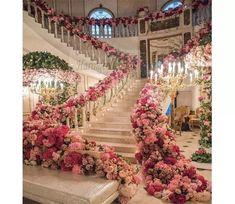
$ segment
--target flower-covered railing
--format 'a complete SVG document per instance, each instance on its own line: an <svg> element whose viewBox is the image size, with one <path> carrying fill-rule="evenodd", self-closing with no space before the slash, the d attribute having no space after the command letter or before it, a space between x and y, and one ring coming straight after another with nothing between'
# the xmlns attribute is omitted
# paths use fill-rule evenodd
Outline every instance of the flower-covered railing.
<svg viewBox="0 0 235 204"><path fill-rule="evenodd" d="M57 23L60 24L61 22L68 21L74 26L74 28L82 32L99 38L112 37L125 37L138 36L140 32L140 34L146 33L141 31L142 29L143 22L148 24L146 31L149 29L152 31L156 31L160 30L165 29L163 24L172 24L173 27L179 26L177 22L173 19L184 13L185 22L184 25L190 25L190 19L192 19L192 25L196 25L208 22L211 20L211 0L193 0L192 4L185 4L181 6L174 9L170 9L166 11L158 11L149 12L148 7L139 8L137 12L138 17L135 16L131 17L122 17L102 19L95 19L86 17L63 15L61 14L53 17L54 19L58 17ZM41 0L31 0L39 6L44 9L49 7ZM55 14L54 10L50 8L50 15ZM29 10L28 6L24 4L25 10ZM191 12L184 12L189 9ZM38 12L35 13L38 15ZM35 18L38 19L38 17Z"/></svg>
<svg viewBox="0 0 235 204"><path fill-rule="evenodd" d="M99 112L104 111L106 107L112 106L112 105L118 98L123 96L127 90L132 86L134 82L137 77L136 66L130 63L128 63L119 66L117 70L113 70L109 75L92 87L89 87L87 91L79 95L72 96L63 103L55 105L55 106L41 102L37 104L35 109L33 110L31 114L25 121L30 121L34 120L43 119L54 118L57 123L64 124L71 128L75 128L77 131L79 126L86 126L91 119L96 116Z"/></svg>
<svg viewBox="0 0 235 204"><path fill-rule="evenodd" d="M144 177L145 187L146 190L149 194L166 201L177 204L181 203L182 204L189 200L196 201L209 201L211 197L211 185L205 178L197 173L196 168L192 165L190 160L185 158L185 156L180 153L180 148L176 143L174 133L169 127L166 121L167 116L163 115L161 107L162 97L163 94L160 85L155 85L147 83L140 93L140 95L132 115L131 119L133 130L133 134L136 140L138 146L138 150L135 155L136 158L142 166L142 173Z"/></svg>
<svg viewBox="0 0 235 204"><path fill-rule="evenodd" d="M34 17L36 22L41 23L43 28L47 28L49 33L54 33L55 38L60 38L61 42L65 43L69 46L73 47L73 49L81 54L83 54L87 57L90 57L92 61L96 61L98 64L102 64L104 67L108 67L110 69L115 69L119 64L131 61L134 63L138 61L136 56L131 56L130 54L122 52L111 46L108 43L99 41L99 40L85 33L77 27L70 17L62 15L57 15L53 9L48 7L44 1L38 0L27 0L27 10L29 15Z"/></svg>
<svg viewBox="0 0 235 204"><path fill-rule="evenodd" d="M47 119L40 119L24 122L23 129L23 156L24 164L29 165L39 165L45 168L49 168L54 170L71 171L75 174L89 175L96 174L109 180L117 180L119 183L119 201L123 204L127 203L130 198L133 197L141 180L137 175L137 169L135 169L122 158L115 153L113 148L105 145L97 145L95 141L89 141L82 138L75 132L73 132L66 126L56 122L52 117Z"/></svg>
<svg viewBox="0 0 235 204"><path fill-rule="evenodd" d="M161 11L146 12L145 16L141 18L139 18L139 35L145 35L149 32L157 32L162 30L181 27L182 29L187 28L184 26L188 26L190 27L196 25L203 24L207 23L211 21L211 1L209 0L204 1L202 0L194 0L192 3L188 4L185 3L181 6L165 11Z"/></svg>

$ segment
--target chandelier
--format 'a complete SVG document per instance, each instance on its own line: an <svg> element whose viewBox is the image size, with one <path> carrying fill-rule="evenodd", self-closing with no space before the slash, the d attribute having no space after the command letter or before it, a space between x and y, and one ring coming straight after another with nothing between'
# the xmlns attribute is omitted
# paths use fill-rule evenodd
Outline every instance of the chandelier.
<svg viewBox="0 0 235 204"><path fill-rule="evenodd" d="M162 90L165 96L164 95L165 100L168 94L169 95L171 99L171 105L172 109L171 116L171 120L173 123L174 117L175 99L178 91L186 88L195 86L197 83L199 72L196 70L193 71L188 69L187 65L182 62L178 61L174 61L173 63L163 64L160 65L160 67L155 67L155 70L150 70L150 83L152 83L158 85Z"/></svg>

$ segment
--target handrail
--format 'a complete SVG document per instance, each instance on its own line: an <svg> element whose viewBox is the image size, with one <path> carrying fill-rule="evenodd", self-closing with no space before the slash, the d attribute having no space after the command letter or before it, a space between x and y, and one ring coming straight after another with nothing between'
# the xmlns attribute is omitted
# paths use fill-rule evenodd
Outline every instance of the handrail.
<svg viewBox="0 0 235 204"><path fill-rule="evenodd" d="M123 97L129 88L133 86L134 83L137 78L137 69L129 67L130 72L115 82L116 84L107 89L102 96L98 96L94 101L88 100L83 106L79 105L76 105L78 98L82 96L83 94L69 98L64 104L56 106L45 105L41 108L36 106L35 110L32 113L36 111L39 115L40 119L44 119L49 118L53 119L57 118L56 121L60 123L64 123L65 122L68 127L76 130L77 131L80 126L87 128L90 121L95 119L99 113L106 111L107 108L112 107L113 103L115 103L118 99ZM34 119L33 116L31 114L25 121ZM46 109L47 112L45 116L43 115ZM98 92L94 92L95 95L99 94ZM69 105L72 99L72 106ZM39 118L37 116L35 119L36 121ZM40 102L38 105L40 106Z"/></svg>
<svg viewBox="0 0 235 204"><path fill-rule="evenodd" d="M86 34L85 34L73 27L72 23L68 23L64 25L61 25L54 20L40 7L35 4L35 3L28 0L27 3L28 12L29 16L33 16L35 19L35 21L42 24L42 27L48 29L48 33L54 33L55 37L60 37L61 41L72 47L80 53L78 54L83 54L87 57L90 57L94 61L101 64L105 67L109 66L109 69L116 69L120 62L123 61L129 60L130 57L133 60L137 60L137 56L130 56L129 54L119 51L106 43L100 41ZM72 35L76 36L78 40L71 40ZM87 49L83 49L84 46Z"/></svg>

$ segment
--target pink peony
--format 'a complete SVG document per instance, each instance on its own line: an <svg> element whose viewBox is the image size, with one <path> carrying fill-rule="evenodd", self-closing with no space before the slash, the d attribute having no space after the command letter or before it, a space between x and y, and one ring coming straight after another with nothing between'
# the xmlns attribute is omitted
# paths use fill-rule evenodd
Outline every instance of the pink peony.
<svg viewBox="0 0 235 204"><path fill-rule="evenodd" d="M144 142L147 144L153 144L156 140L157 142L157 139L155 135L153 135L145 137Z"/></svg>

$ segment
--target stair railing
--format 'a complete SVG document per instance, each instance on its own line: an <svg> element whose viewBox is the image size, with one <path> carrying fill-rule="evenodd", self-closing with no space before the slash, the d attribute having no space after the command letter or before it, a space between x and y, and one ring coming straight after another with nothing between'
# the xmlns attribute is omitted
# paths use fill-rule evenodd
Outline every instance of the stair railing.
<svg viewBox="0 0 235 204"><path fill-rule="evenodd" d="M90 120L91 121L97 120L97 117L105 113L108 108L112 107L114 103L115 103L125 95L130 88L134 85L135 81L137 78L137 71L133 70L126 76L121 80L115 86L108 90L106 92L102 97L100 97L95 101L91 101L86 104L83 108L75 108L74 115L71 119L71 117L66 119L66 124L71 128L75 128L73 129L78 130L81 126L84 128L88 128Z"/></svg>
<svg viewBox="0 0 235 204"><path fill-rule="evenodd" d="M42 26L42 28L48 29L49 34L50 33L54 33L55 38L60 38L62 42L67 44L67 46L71 46L75 50L77 50L80 54L84 54L87 57L89 57L96 62L106 67L110 66L109 69L116 69L116 66L114 62L117 57L112 55L111 56L105 53L102 49L98 48L98 49L94 47L91 43L92 42L83 42L81 38L76 34L72 34L70 30L66 29L63 25L60 25L56 22L52 21L52 19L39 7L33 2L29 0L27 0L28 15L34 17L36 22L40 23ZM123 28L121 29L124 29L124 25ZM71 39L74 38L73 40Z"/></svg>

